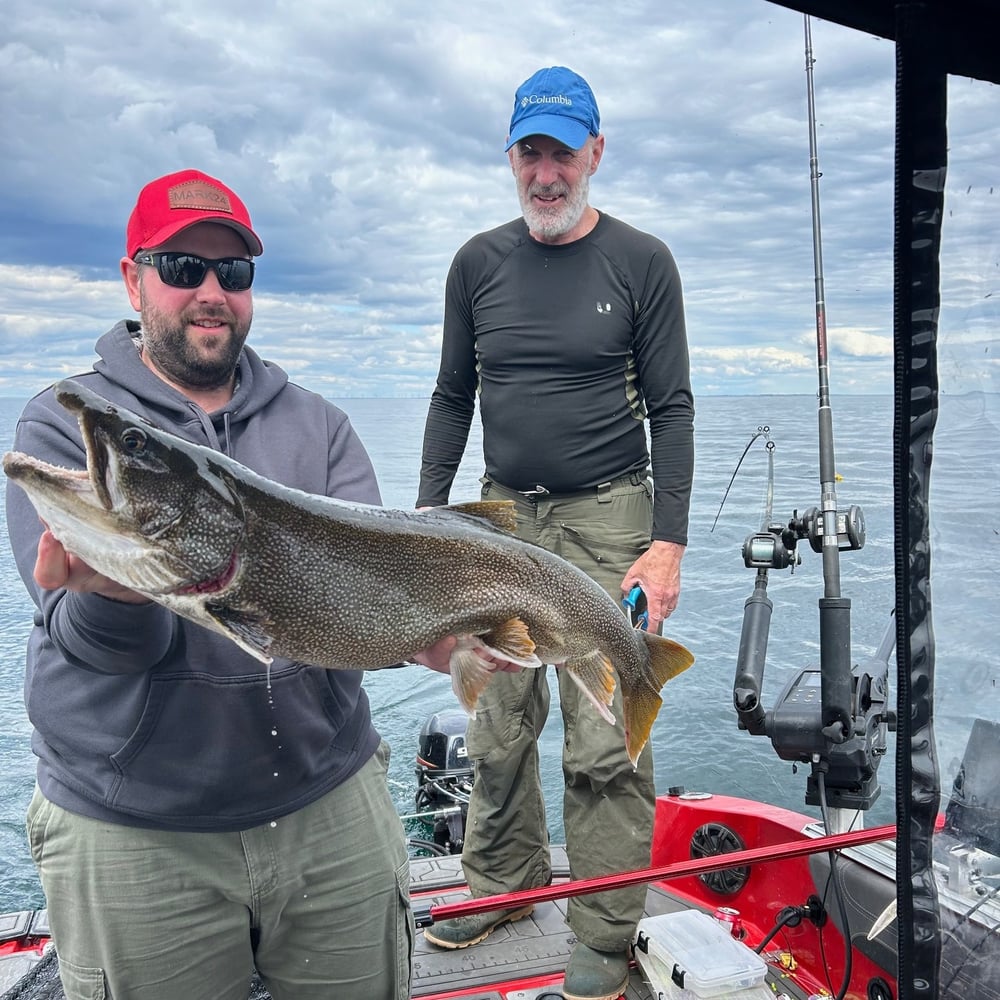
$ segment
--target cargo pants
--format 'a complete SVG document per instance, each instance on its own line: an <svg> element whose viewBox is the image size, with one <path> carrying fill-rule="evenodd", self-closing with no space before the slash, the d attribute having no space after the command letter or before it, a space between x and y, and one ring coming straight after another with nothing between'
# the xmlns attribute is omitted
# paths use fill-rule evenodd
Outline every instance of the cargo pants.
<svg viewBox="0 0 1000 1000"><path fill-rule="evenodd" d="M479 699L476 716L468 725L467 744L476 767L462 858L469 889L475 897L547 885L552 874L537 745L549 708L548 667L496 674ZM572 680L557 669L564 733L562 761L564 777L563 819L571 874L576 880L649 866L655 802L652 745L647 743L635 770L626 753L620 687L616 686L612 711L617 721L613 727L603 720ZM653 491L645 478L635 475L569 498L542 494L528 497L483 478L482 499L511 499L516 506L518 536L543 546L584 570L620 604L623 576L650 542ZM570 898L567 921L579 940L590 947L605 951L622 951L629 945L645 902L645 885Z"/></svg>
<svg viewBox="0 0 1000 1000"><path fill-rule="evenodd" d="M46 894L65 996L70 1000L246 1000L255 966L274 1000L327 1000L338 997L363 997L367 1000L409 1000L413 921L408 898L409 868L401 822L386 786L388 746L384 743L356 774L318 800L286 816L241 832L180 832L126 827L73 814L53 804L36 788L27 816L29 844Z"/></svg>

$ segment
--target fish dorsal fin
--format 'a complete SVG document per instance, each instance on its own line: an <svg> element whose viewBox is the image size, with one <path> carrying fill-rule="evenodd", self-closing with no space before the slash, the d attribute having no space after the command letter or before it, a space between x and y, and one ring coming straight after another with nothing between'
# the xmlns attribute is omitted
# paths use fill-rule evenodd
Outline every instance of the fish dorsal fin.
<svg viewBox="0 0 1000 1000"><path fill-rule="evenodd" d="M269 652L272 642L272 638L261 619L217 604L207 604L204 611L215 624L217 629L246 652L266 664L270 664L273 659Z"/></svg>
<svg viewBox="0 0 1000 1000"><path fill-rule="evenodd" d="M489 501L473 501L456 504L451 504L436 508L435 511L451 512L474 517L483 522L508 534L513 534L516 530L516 514L515 505L512 500Z"/></svg>
<svg viewBox="0 0 1000 1000"><path fill-rule="evenodd" d="M610 709L616 684L614 670L608 657L597 649L584 656L567 662L562 665L570 678L581 690L603 718L610 724L615 724L615 718Z"/></svg>

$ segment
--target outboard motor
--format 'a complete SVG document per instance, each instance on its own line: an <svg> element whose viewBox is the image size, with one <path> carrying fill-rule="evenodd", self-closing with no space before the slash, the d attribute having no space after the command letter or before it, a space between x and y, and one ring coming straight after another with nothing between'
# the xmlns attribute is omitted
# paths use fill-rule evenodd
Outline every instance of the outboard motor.
<svg viewBox="0 0 1000 1000"><path fill-rule="evenodd" d="M469 760L466 744L466 730L468 717L464 711L453 709L437 712L428 718L421 731L416 762L417 789L415 795L415 803L418 813L429 813L433 824L435 844L453 854L461 853L468 804L474 778L474 768Z"/></svg>

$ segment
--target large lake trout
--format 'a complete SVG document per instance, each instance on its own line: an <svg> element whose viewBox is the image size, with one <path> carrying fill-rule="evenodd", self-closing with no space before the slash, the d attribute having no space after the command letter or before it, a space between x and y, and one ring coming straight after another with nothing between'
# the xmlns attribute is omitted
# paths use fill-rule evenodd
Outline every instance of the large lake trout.
<svg viewBox="0 0 1000 1000"><path fill-rule="evenodd" d="M266 664L274 654L329 669L377 669L402 661L451 634L459 638L451 659L452 686L469 712L492 675L477 648L532 668L547 662L563 666L608 722L616 673L622 690L627 753L635 763L661 704L660 688L693 663L693 656L678 642L633 629L614 601L583 572L554 554L515 537L498 524L514 527L512 505L500 502L414 512L343 502L298 491L268 480L219 452L183 440L70 380L55 386L56 399L78 418L87 456L86 470L66 470L17 452L3 458L4 473L26 491L43 521L66 549L109 578L226 637Z"/></svg>

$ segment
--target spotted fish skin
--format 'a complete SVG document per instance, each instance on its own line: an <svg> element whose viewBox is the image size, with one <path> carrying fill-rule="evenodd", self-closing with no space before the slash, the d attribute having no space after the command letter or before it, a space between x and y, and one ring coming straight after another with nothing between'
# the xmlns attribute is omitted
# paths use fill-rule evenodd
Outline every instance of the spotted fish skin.
<svg viewBox="0 0 1000 1000"><path fill-rule="evenodd" d="M627 751L634 762L647 740L665 682L691 665L693 657L680 643L633 629L612 599L582 571L550 552L513 536L513 508L508 502L470 504L417 512L344 502L295 490L264 478L219 452L185 441L77 383L65 380L56 386L56 399L78 418L87 453L87 470L64 470L17 452L4 455L4 473L27 492L37 511L64 547L113 580L226 637L265 663L276 655L330 669L377 669L400 662L451 634L459 638L451 665L455 694L470 713L493 672L477 651L484 649L528 668L549 662L563 666L607 720L616 679L622 686Z"/></svg>

